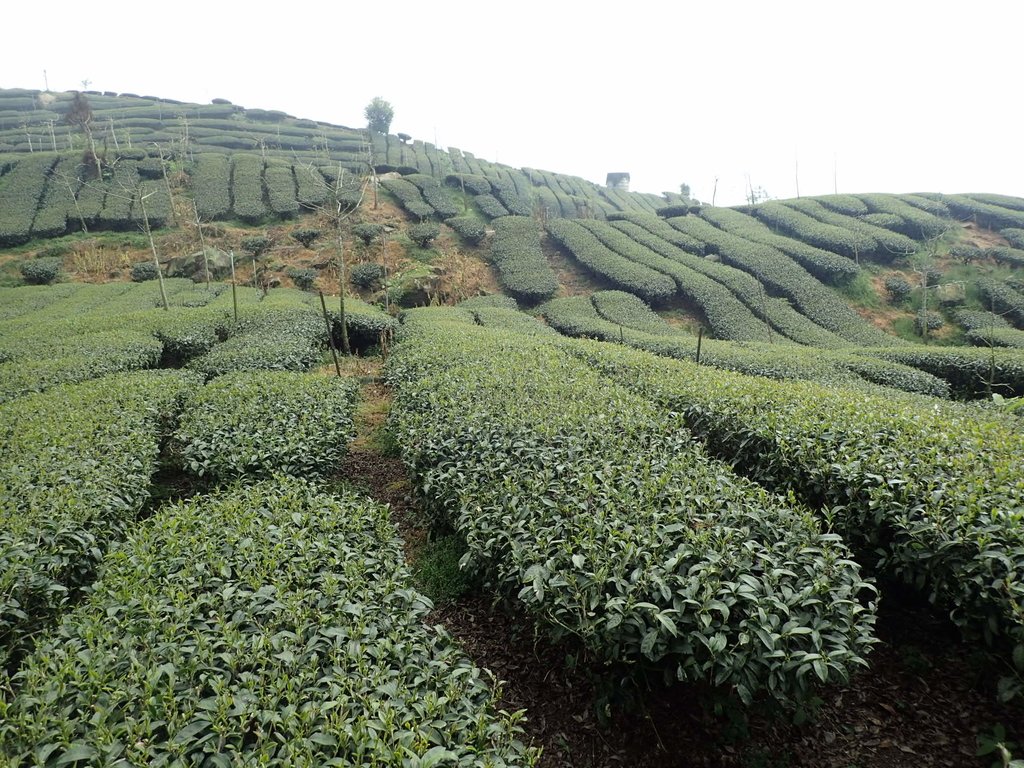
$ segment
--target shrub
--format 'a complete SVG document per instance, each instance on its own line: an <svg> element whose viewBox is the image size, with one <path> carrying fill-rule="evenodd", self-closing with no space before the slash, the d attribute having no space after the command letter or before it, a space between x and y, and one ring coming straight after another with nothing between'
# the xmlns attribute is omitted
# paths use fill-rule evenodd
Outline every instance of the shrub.
<svg viewBox="0 0 1024 768"><path fill-rule="evenodd" d="M150 261L133 263L131 270L131 279L135 282L141 282L158 279L159 273L157 265Z"/></svg>
<svg viewBox="0 0 1024 768"><path fill-rule="evenodd" d="M629 260L610 249L582 225L569 219L552 219L548 221L548 233L578 261L589 269L611 281L621 288L637 295L649 302L653 302L669 298L676 293L676 284L671 277L650 267Z"/></svg>
<svg viewBox="0 0 1024 768"><path fill-rule="evenodd" d="M892 301L897 302L902 302L911 294L913 287L909 281L903 275L893 274L886 277L884 281L884 286Z"/></svg>
<svg viewBox="0 0 1024 768"><path fill-rule="evenodd" d="M949 255L965 263L969 263L979 260L985 253L982 249L972 245L959 243L952 245L949 249Z"/></svg>
<svg viewBox="0 0 1024 768"><path fill-rule="evenodd" d="M300 206L297 197L296 183L291 165L276 162L267 164L264 170L264 182L271 211L276 215L285 218L293 217L299 212Z"/></svg>
<svg viewBox="0 0 1024 768"><path fill-rule="evenodd" d="M381 183L384 188L395 196L404 210L415 218L422 219L432 217L435 209L425 202L419 188L405 179L393 178L385 178Z"/></svg>
<svg viewBox="0 0 1024 768"><path fill-rule="evenodd" d="M935 331L941 329L945 323L943 316L939 313L934 311L929 310L927 311L918 311L915 320L915 328L919 334L924 335L929 332Z"/></svg>
<svg viewBox="0 0 1024 768"><path fill-rule="evenodd" d="M507 216L494 220L495 235L490 252L490 258L498 272L498 277L505 289L520 301L531 304L549 297L558 289L558 281L542 251L537 223L531 218Z"/></svg>
<svg viewBox="0 0 1024 768"><path fill-rule="evenodd" d="M371 262L364 262L354 265L351 269L349 275L352 284L362 289L369 290L375 288L384 275L384 268L379 264Z"/></svg>
<svg viewBox="0 0 1024 768"><path fill-rule="evenodd" d="M297 477L322 476L336 469L353 435L353 412L356 390L354 380L312 376L292 371L239 371L220 376L195 393L186 404L175 438L182 468L194 474L220 480L229 480L243 476L270 477L279 472Z"/></svg>
<svg viewBox="0 0 1024 768"><path fill-rule="evenodd" d="M484 239L486 232L483 223L473 216L456 216L446 220L445 223L450 227L464 240L468 243L475 245L480 243Z"/></svg>
<svg viewBox="0 0 1024 768"><path fill-rule="evenodd" d="M374 223L360 223L352 226L351 230L352 234L362 241L366 245L370 245L373 241L384 233L385 229L382 225Z"/></svg>
<svg viewBox="0 0 1024 768"><path fill-rule="evenodd" d="M286 272L287 275L300 290L307 291L311 290L319 274L317 270L313 268L299 268L289 267Z"/></svg>
<svg viewBox="0 0 1024 768"><path fill-rule="evenodd" d="M438 224L431 222L421 222L408 227L407 234L412 241L422 248L427 248L437 238L440 233L440 228Z"/></svg>
<svg viewBox="0 0 1024 768"><path fill-rule="evenodd" d="M246 154L234 154L232 158L232 186L233 210L236 216L250 224L259 222L269 215L269 211L264 201L264 189L263 180L264 162L259 156Z"/></svg>
<svg viewBox="0 0 1024 768"><path fill-rule="evenodd" d="M249 253L254 257L258 259L263 253L267 251L271 244L270 240L267 236L261 235L249 236L242 239L240 245L243 250Z"/></svg>
<svg viewBox="0 0 1024 768"><path fill-rule="evenodd" d="M507 216L509 212L500 202L500 201L490 193L475 196L474 200L482 213L486 216L491 219Z"/></svg>
<svg viewBox="0 0 1024 768"><path fill-rule="evenodd" d="M36 255L37 257L62 257L72 253L73 250L70 244L64 243L55 243L46 246L38 251Z"/></svg>
<svg viewBox="0 0 1024 768"><path fill-rule="evenodd" d="M271 481L231 488L171 505L135 529L74 617L51 633L26 665L0 728L0 741L13 764L40 763L39 755L50 755L52 764L257 765L273 768L302 765L453 766L534 766L537 753L523 746L515 716L499 711L496 692L447 635L429 625L430 602L413 590L399 540L384 507L347 490L331 496L302 481L282 476Z"/></svg>
<svg viewBox="0 0 1024 768"><path fill-rule="evenodd" d="M304 247L308 249L314 241L315 241L322 235L321 230L313 228L303 228L295 230L291 233L291 237L298 242Z"/></svg>
<svg viewBox="0 0 1024 768"><path fill-rule="evenodd" d="M227 217L231 208L230 172L231 173L229 157L218 154L199 154L191 174L192 189L195 203L200 218L205 221L211 221Z"/></svg>
<svg viewBox="0 0 1024 768"><path fill-rule="evenodd" d="M495 586L516 599L556 638L571 636L603 660L659 668L668 679L713 681L749 704L759 692L788 704L809 694L812 680L845 680L871 646L874 605L864 607L857 599L872 592L843 544L805 513L792 509L702 453L676 415L600 375L571 353L565 341L547 336L528 336L458 323L418 322L411 312L403 329L406 340L389 360L388 379L397 393L391 412L396 440L432 515L454 527L467 543L464 566L489 576Z"/></svg>
<svg viewBox="0 0 1024 768"><path fill-rule="evenodd" d="M43 257L24 262L20 266L21 273L26 283L34 285L47 285L57 280L61 272L63 261L60 257Z"/></svg>

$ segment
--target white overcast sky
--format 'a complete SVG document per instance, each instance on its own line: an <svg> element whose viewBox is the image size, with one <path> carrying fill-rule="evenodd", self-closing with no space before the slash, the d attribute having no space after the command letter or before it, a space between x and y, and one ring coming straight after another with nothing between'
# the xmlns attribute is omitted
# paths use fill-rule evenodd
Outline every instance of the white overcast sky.
<svg viewBox="0 0 1024 768"><path fill-rule="evenodd" d="M9 2L3 13L7 33L0 51L0 87L44 88L44 69L52 90L88 88L206 103L217 96L249 108L277 109L306 118L361 128L364 106L378 94L395 107L392 131L471 152L489 160L577 175L602 184L608 171L630 171L634 191L660 193L687 181L698 198L709 202L717 182L717 204L742 203L748 181L779 198L815 194L880 191L994 192L1024 196L1024 156L1022 152L1024 4L1017 0L948 0L696 2L519 0L515 3L388 0L243 4L188 0L166 3L114 0L98 4L56 0L43 6Z"/></svg>

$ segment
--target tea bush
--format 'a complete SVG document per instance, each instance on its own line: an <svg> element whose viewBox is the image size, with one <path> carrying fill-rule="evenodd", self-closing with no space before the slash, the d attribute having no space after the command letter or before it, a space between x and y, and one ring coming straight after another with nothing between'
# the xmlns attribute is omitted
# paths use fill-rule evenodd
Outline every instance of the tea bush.
<svg viewBox="0 0 1024 768"><path fill-rule="evenodd" d="M182 469L202 477L229 480L248 475L266 477L279 473L300 477L324 476L336 469L353 435L353 420L356 386L352 380L315 376L288 371L238 371L220 376L192 395L186 403L175 439Z"/></svg>
<svg viewBox="0 0 1024 768"><path fill-rule="evenodd" d="M404 766L450 765L501 768L534 765L538 754L522 746L519 716L499 711L496 692L443 631L428 626L429 601L411 589L411 577L403 563L402 547L384 507L351 493L330 497L302 480L282 478L170 505L134 531L130 539L106 560L103 576L79 609L43 640L16 680L19 693L6 707L0 730L1 753L10 763L185 764Z"/></svg>
<svg viewBox="0 0 1024 768"><path fill-rule="evenodd" d="M504 216L494 221L495 234L490 251L490 258L496 269L502 286L518 300L530 305L553 295L558 288L557 278L541 250L540 237L537 224L532 218Z"/></svg>
<svg viewBox="0 0 1024 768"><path fill-rule="evenodd" d="M676 416L659 410L648 400L600 378L562 350L562 342L453 322L417 321L413 311L403 327L403 340L389 360L388 379L397 389L391 428L432 514L454 526L467 540L466 564L518 600L555 636L572 636L603 658L657 668L680 680L700 680L729 689L746 703L762 693L787 703L806 695L815 681L844 681L872 645L873 593L837 536L823 533L813 518L780 502L701 453Z"/></svg>
<svg viewBox="0 0 1024 768"><path fill-rule="evenodd" d="M627 259L607 247L584 226L568 219L550 219L547 225L548 233L581 264L623 289L635 294L650 302L668 299L676 293L676 283L671 277L648 266Z"/></svg>
<svg viewBox="0 0 1024 768"><path fill-rule="evenodd" d="M91 581L106 549L126 534L149 495L150 477L156 468L160 442L169 433L184 395L200 383L197 377L181 372L142 372L111 376L84 383L60 386L43 393L24 396L0 406L0 587L0 670L7 666L30 647L41 627L77 598L80 589Z"/></svg>

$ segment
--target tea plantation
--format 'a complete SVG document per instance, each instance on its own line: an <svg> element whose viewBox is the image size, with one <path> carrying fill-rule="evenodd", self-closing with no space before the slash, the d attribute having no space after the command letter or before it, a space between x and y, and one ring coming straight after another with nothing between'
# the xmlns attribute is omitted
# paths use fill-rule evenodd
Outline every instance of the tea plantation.
<svg viewBox="0 0 1024 768"><path fill-rule="evenodd" d="M928 613L980 660L972 690L1016 708L1024 693L1024 199L982 194L830 195L724 209L677 196L634 193L551 172L490 163L466 151L228 104L192 105L124 94L89 93L103 157L60 121L73 94L0 89L0 765L552 766L570 751L522 708L515 664L503 667L513 693L481 665L478 630L500 614L515 627L501 642L534 662L553 647L557 671L601 691L588 718L612 717L670 689L715 717L739 722L767 710L791 723L866 675L890 641L884 607L894 603ZM434 606L416 569L433 544L444 542L471 602ZM402 477L375 478L390 461Z"/></svg>

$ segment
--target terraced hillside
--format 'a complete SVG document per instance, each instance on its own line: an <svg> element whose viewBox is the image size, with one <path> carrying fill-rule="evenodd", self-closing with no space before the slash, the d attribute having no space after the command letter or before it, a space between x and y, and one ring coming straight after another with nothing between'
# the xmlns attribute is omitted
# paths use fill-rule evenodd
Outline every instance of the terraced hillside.
<svg viewBox="0 0 1024 768"><path fill-rule="evenodd" d="M1024 387L1024 199L982 194L839 194L724 209L680 198L623 192L550 172L491 164L463 151L226 104L189 105L148 97L92 93L89 131L61 123L73 95L0 90L0 268L10 286L0 287L0 760L14 765L185 764L468 766L748 765L791 754L795 765L967 764L982 737L1010 752L1024 722L1024 549L1021 418ZM749 748L722 739L718 714L750 729Z"/></svg>

